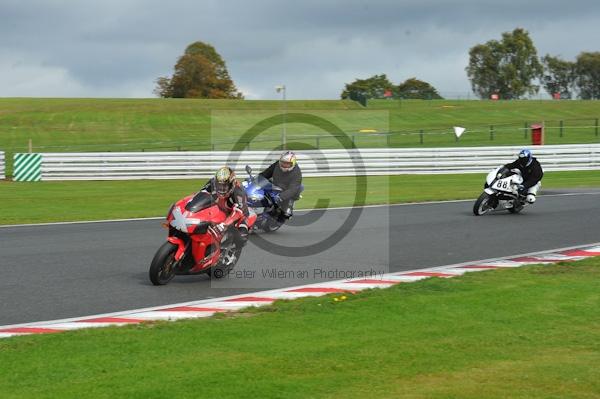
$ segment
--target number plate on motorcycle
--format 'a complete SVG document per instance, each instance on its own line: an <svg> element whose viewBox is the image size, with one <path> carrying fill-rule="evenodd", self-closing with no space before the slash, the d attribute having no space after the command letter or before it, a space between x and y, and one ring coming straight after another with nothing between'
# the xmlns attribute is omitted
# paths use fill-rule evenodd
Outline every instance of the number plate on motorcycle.
<svg viewBox="0 0 600 399"><path fill-rule="evenodd" d="M500 191L511 192L513 191L511 182L510 178L507 178L499 180L493 184L493 188Z"/></svg>

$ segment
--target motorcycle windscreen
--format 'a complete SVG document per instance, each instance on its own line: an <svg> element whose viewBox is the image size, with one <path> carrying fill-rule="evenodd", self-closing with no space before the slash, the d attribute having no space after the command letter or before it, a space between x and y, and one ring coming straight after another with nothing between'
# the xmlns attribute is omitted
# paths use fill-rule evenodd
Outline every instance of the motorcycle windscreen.
<svg viewBox="0 0 600 399"><path fill-rule="evenodd" d="M185 209L190 212L197 212L201 210L209 207L215 204L216 202L212 195L209 193L204 191L200 191L186 204Z"/></svg>
<svg viewBox="0 0 600 399"><path fill-rule="evenodd" d="M260 175L259 174L256 178L255 183L256 185L264 190L271 191L283 191L283 189L273 184L272 183L271 181Z"/></svg>

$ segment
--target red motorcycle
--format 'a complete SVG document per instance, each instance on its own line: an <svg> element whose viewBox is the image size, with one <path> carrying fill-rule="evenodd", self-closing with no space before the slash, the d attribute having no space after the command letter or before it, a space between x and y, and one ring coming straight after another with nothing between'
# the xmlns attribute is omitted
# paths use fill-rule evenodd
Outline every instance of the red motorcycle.
<svg viewBox="0 0 600 399"><path fill-rule="evenodd" d="M221 278L227 275L233 268L239 259L243 247L240 234L235 225L227 226L225 230L221 232L215 226L225 221L228 215L219 208L215 197L208 192L202 191L196 194L188 196L172 205L167 215L167 219L163 226L169 229L167 241L157 251L151 263L149 274L151 282L155 285L164 285L171 281L175 275L188 275L205 273L212 277ZM257 217L252 212L247 221L250 229Z"/></svg>

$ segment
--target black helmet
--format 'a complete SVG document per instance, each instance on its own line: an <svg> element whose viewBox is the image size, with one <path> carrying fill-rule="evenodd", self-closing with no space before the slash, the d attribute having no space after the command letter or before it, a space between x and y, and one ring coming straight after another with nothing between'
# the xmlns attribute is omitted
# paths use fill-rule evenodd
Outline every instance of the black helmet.
<svg viewBox="0 0 600 399"><path fill-rule="evenodd" d="M230 167L224 166L217 170L215 174L215 187L218 197L226 197L233 191L235 184L235 173Z"/></svg>

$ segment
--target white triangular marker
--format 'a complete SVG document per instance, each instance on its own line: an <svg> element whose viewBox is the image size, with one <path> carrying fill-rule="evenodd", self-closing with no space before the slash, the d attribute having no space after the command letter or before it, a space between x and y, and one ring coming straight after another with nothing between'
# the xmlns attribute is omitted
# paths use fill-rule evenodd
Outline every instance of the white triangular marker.
<svg viewBox="0 0 600 399"><path fill-rule="evenodd" d="M454 129L455 134L457 138L461 138L460 137L466 129L463 127L459 127L455 126Z"/></svg>

